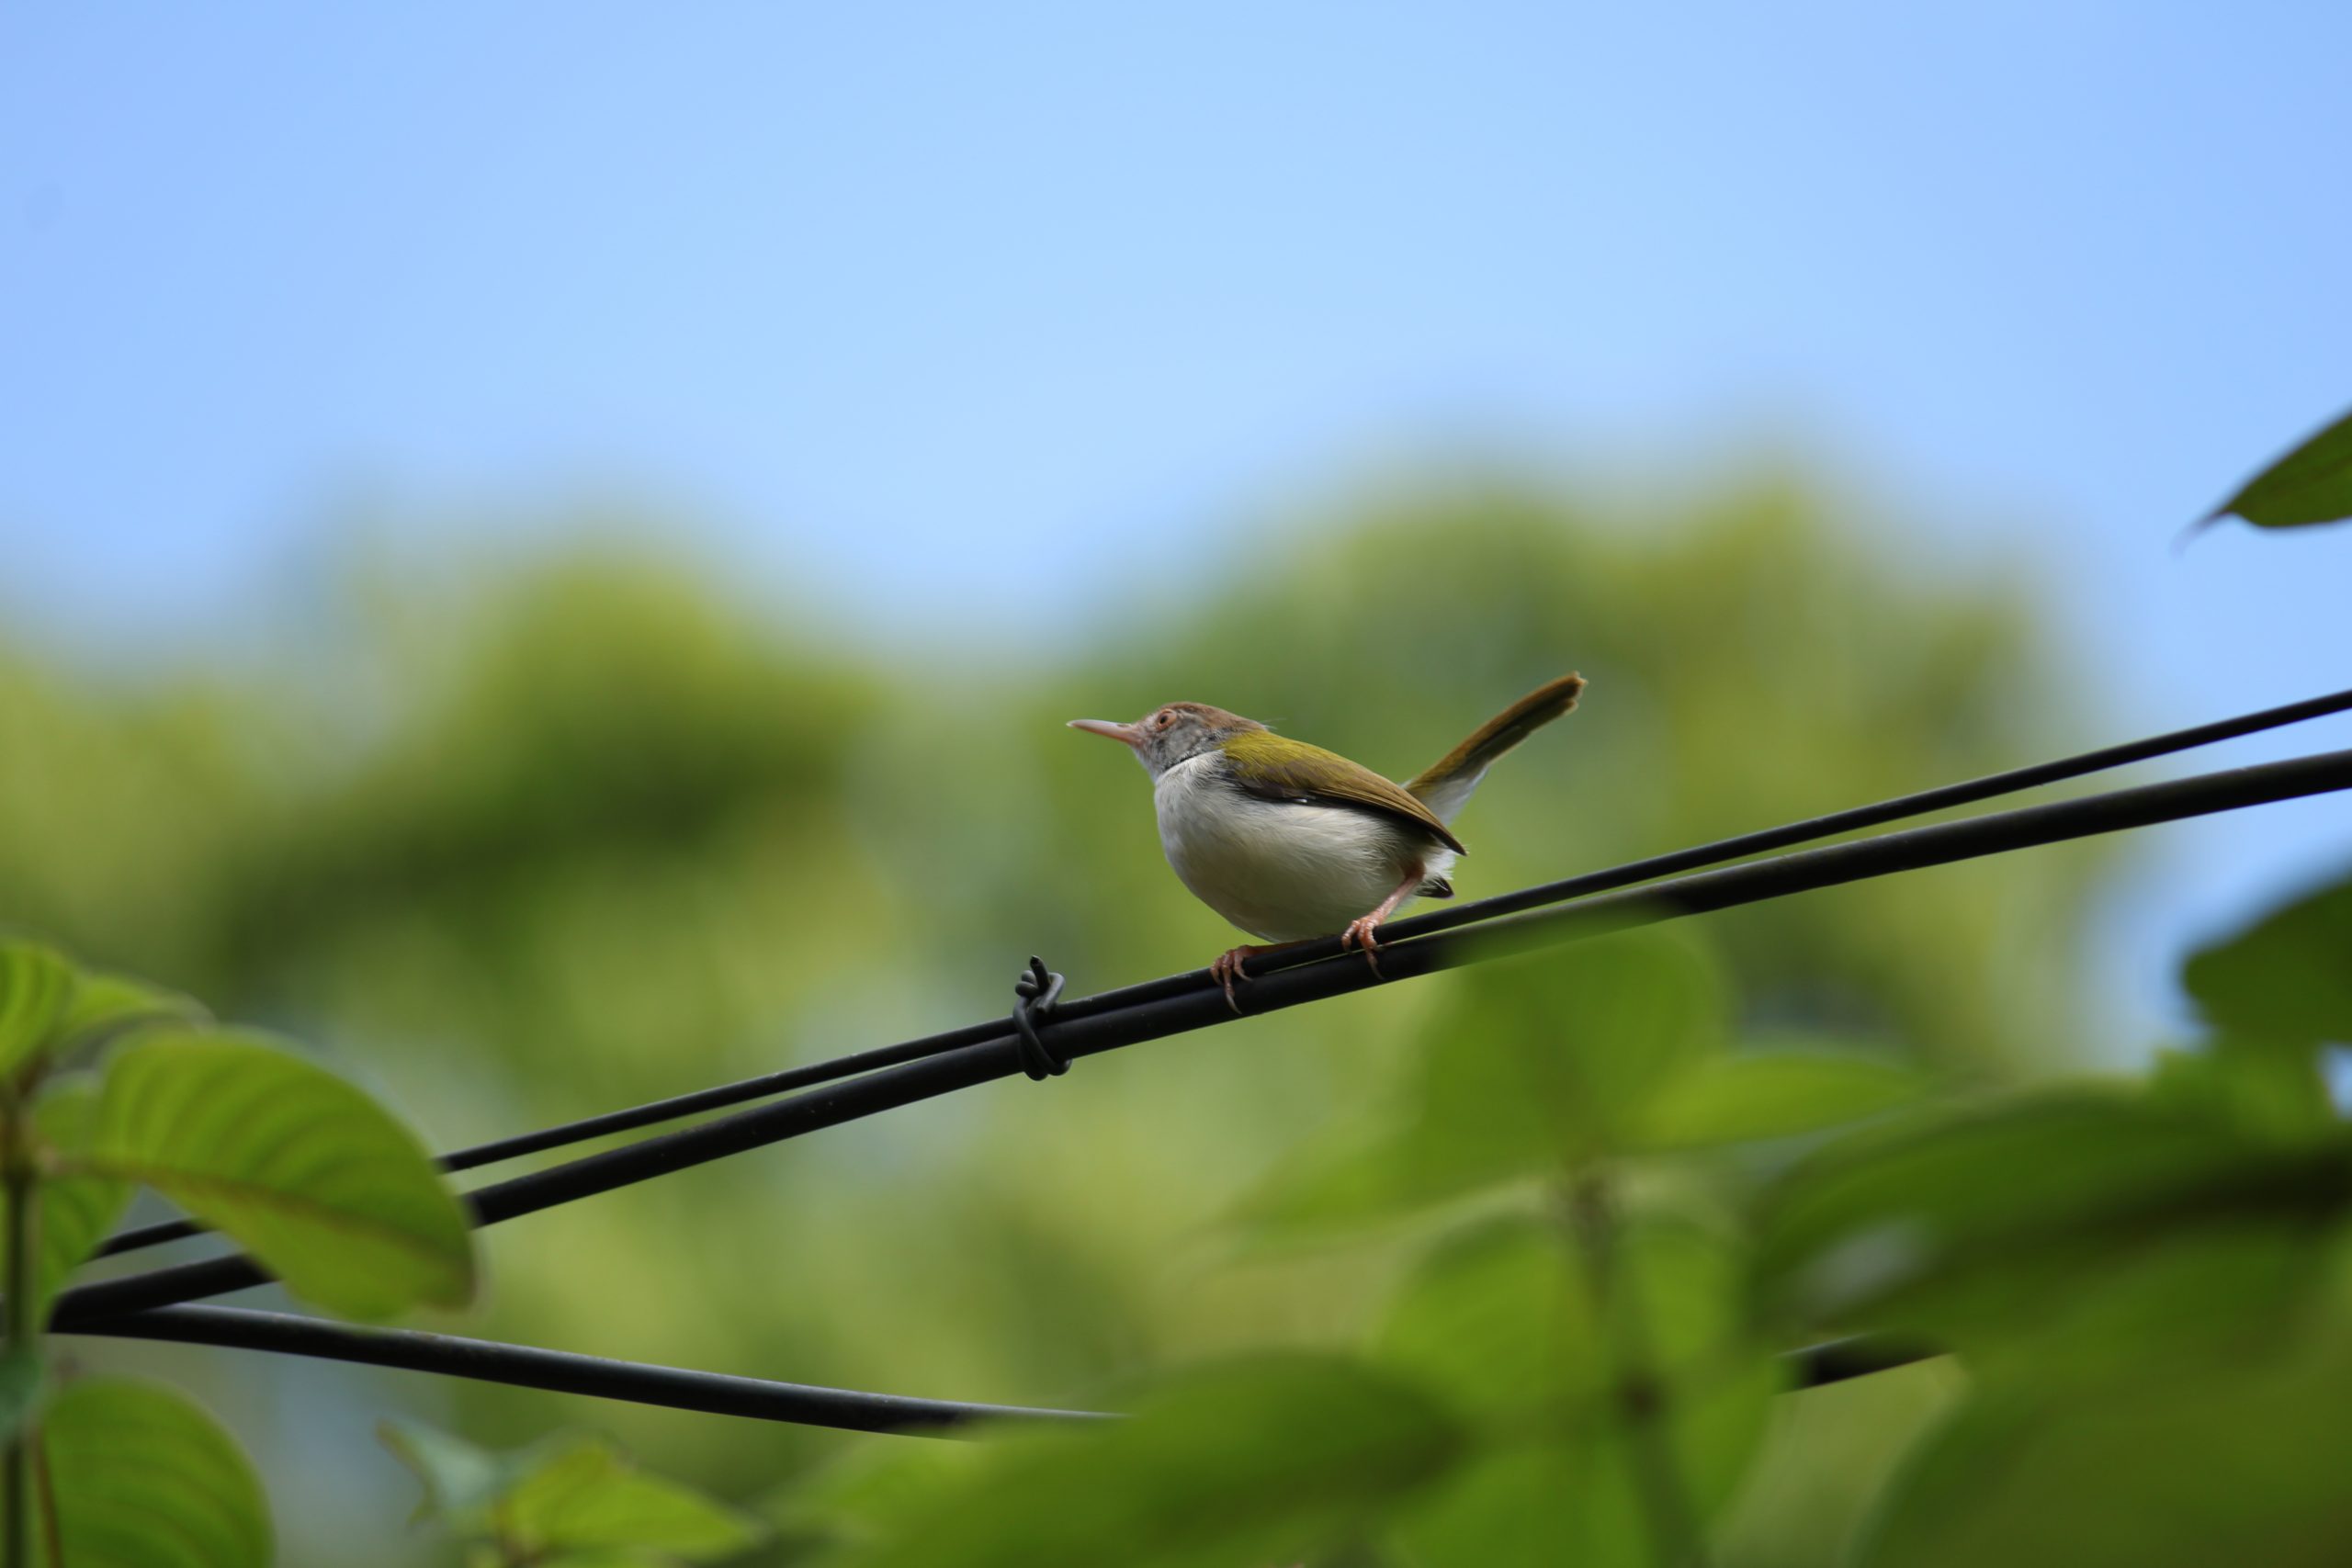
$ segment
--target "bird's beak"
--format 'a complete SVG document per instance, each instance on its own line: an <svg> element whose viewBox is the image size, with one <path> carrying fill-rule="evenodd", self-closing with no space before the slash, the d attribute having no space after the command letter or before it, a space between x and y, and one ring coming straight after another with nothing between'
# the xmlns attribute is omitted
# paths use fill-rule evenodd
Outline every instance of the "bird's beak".
<svg viewBox="0 0 2352 1568"><path fill-rule="evenodd" d="M1140 745L1142 736L1134 725L1094 719L1069 720L1068 727L1071 728L1109 737L1133 747Z"/></svg>

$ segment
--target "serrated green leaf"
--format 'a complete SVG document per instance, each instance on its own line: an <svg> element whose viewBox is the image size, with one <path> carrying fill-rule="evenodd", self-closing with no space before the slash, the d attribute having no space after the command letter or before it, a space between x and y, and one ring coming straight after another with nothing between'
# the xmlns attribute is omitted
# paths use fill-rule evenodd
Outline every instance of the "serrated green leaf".
<svg viewBox="0 0 2352 1568"><path fill-rule="evenodd" d="M460 1306L475 1289L471 1230L458 1200L415 1135L356 1087L308 1061L254 1040L223 1034L149 1038L117 1054L107 1070L89 1163L98 1172L149 1185L248 1248L296 1294L346 1316L376 1320L419 1304Z"/></svg>
<svg viewBox="0 0 2352 1568"><path fill-rule="evenodd" d="M1739 1053L1702 1059L1666 1084L1642 1118L1640 1143L1656 1149L1689 1148L1784 1137L1860 1121L1916 1099L1923 1088L1917 1073L1884 1059L1824 1052L1773 1051Z"/></svg>
<svg viewBox="0 0 2352 1568"><path fill-rule="evenodd" d="M62 1022L73 1002L76 981L74 966L54 950L36 942L12 942L0 943L0 1076L13 1073L28 1059L54 1046Z"/></svg>
<svg viewBox="0 0 2352 1568"><path fill-rule="evenodd" d="M633 1552L693 1562L714 1561L741 1552L760 1539L762 1529L752 1517L673 1481L643 1472L600 1439L583 1439L553 1451L516 1479L496 1508L503 1535L531 1550L553 1553Z"/></svg>
<svg viewBox="0 0 2352 1568"><path fill-rule="evenodd" d="M1465 1435L1432 1400L1391 1376L1335 1357L1283 1356L1232 1361L1174 1380L1141 1404L1130 1420L1075 1431L1004 1435L974 1471L922 1500L878 1541L848 1551L839 1561L861 1568L1171 1568L1175 1565L1287 1563L1372 1525L1441 1474L1466 1450Z"/></svg>
<svg viewBox="0 0 2352 1568"><path fill-rule="evenodd" d="M233 1440L199 1407L174 1391L144 1382L109 1379L70 1383L51 1401L40 1420L40 1439L64 1568L263 1568L272 1558L272 1534L264 1497L254 1472Z"/></svg>
<svg viewBox="0 0 2352 1568"><path fill-rule="evenodd" d="M78 1173L48 1175L39 1183L37 1240L40 1261L36 1282L40 1302L46 1303L114 1226L130 1201L130 1185L101 1175ZM52 1156L70 1166L85 1156L94 1134L100 1091L96 1074L78 1073L50 1080L30 1111L35 1129ZM5 1260L5 1243L0 1241L0 1260Z"/></svg>
<svg viewBox="0 0 2352 1568"><path fill-rule="evenodd" d="M2222 1029L2299 1043L2352 1043L2352 876L2279 908L2241 933L2199 951L2184 966L2183 983L2208 1020Z"/></svg>
<svg viewBox="0 0 2352 1568"><path fill-rule="evenodd" d="M2352 515L2352 413L2347 413L2266 468L2207 517L2209 522L2233 514L2263 527L2290 527L2338 521Z"/></svg>

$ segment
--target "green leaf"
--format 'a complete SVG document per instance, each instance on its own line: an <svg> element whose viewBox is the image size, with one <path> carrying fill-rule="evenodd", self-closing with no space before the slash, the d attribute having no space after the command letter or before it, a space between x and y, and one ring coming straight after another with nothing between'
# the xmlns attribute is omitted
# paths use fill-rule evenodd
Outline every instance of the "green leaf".
<svg viewBox="0 0 2352 1568"><path fill-rule="evenodd" d="M2315 1049L2273 1040L2222 1034L2194 1050L2159 1052L2150 1080L2150 1103L2213 1114L2251 1136L2280 1144L2312 1145L2339 1138L2344 1125L2332 1101Z"/></svg>
<svg viewBox="0 0 2352 1568"><path fill-rule="evenodd" d="M1459 1563L1483 1568L1647 1568L1657 1562L1646 1547L1642 1521L1632 1509L1632 1491L1622 1467L1623 1450L1578 1451L1561 1442L1528 1443L1487 1451L1453 1472L1403 1513L1393 1529L1394 1543L1406 1568L1451 1568Z"/></svg>
<svg viewBox="0 0 2352 1568"><path fill-rule="evenodd" d="M73 1002L76 977L72 964L52 949L37 943L12 942L0 944L0 1075L11 1074L29 1059L55 1045L62 1022Z"/></svg>
<svg viewBox="0 0 2352 1568"><path fill-rule="evenodd" d="M1618 1227L1605 1299L1589 1271L1593 1263L1560 1226L1517 1216L1477 1228L1440 1247L1400 1289L1375 1342L1375 1354L1478 1420L1493 1449L1400 1518L1396 1533L1416 1563L1648 1563L1659 1530L1701 1537L1729 1498L1761 1439L1780 1379L1774 1367L1747 1346L1737 1311L1740 1268L1723 1245L1689 1226L1637 1224ZM1529 1518L1548 1520L1548 1531L1529 1531ZM1652 1515L1657 1506L1673 1509L1673 1523Z"/></svg>
<svg viewBox="0 0 2352 1568"><path fill-rule="evenodd" d="M1966 1377L1951 1358L1939 1358L1782 1396L1776 1400L1769 1433L1717 1533L1715 1562L1748 1568L1810 1568L1817 1564L1850 1564L1851 1546L1868 1522L1893 1473L1963 1397Z"/></svg>
<svg viewBox="0 0 2352 1568"><path fill-rule="evenodd" d="M2205 519L2208 523L2233 513L2261 527L2287 527L2338 521L2352 515L2352 412L2348 412L2263 469Z"/></svg>
<svg viewBox="0 0 2352 1568"><path fill-rule="evenodd" d="M2344 1483L2344 1410L2352 1397L2352 1378L2341 1354L2314 1356L2294 1351L2234 1357L2186 1373L2164 1363L2144 1365L2090 1393L2018 1383L1989 1389L1939 1431L1898 1478L1859 1562L1871 1568L2205 1568L2216 1563L2260 1563L2265 1568L2331 1568L2345 1562L2352 1535L2352 1489Z"/></svg>
<svg viewBox="0 0 2352 1568"><path fill-rule="evenodd" d="M2120 1313L2139 1336L2228 1329L2249 1314L2284 1308L2311 1278L2311 1249L2296 1239L2342 1213L2352 1199L2352 1162L2342 1141L2297 1147L2254 1136L2199 1100L2075 1089L2007 1098L1864 1130L1798 1164L1766 1201L1755 1271L1761 1304L1804 1327L1912 1329L1960 1349L2069 1331ZM2086 1354L2098 1350L2101 1336L2083 1334ZM2216 1303L2238 1303L2217 1317Z"/></svg>
<svg viewBox="0 0 2352 1568"><path fill-rule="evenodd" d="M1655 1149L1694 1147L1778 1138L1813 1132L1875 1115L1917 1098L1923 1088L1917 1073L1884 1059L1824 1052L1773 1051L1738 1053L1700 1060L1666 1085L1648 1107L1642 1127L1641 1143Z"/></svg>
<svg viewBox="0 0 2352 1568"><path fill-rule="evenodd" d="M1607 1382L1611 1354L1582 1270L1557 1227L1523 1216L1509 1216L1455 1234L1438 1247L1398 1287L1373 1344L1376 1359L1441 1393L1451 1408L1509 1426L1532 1409L1559 1410L1599 1398Z"/></svg>
<svg viewBox="0 0 2352 1568"><path fill-rule="evenodd" d="M498 1454L420 1423L388 1418L378 1421L378 1438L416 1476L424 1492L411 1518L411 1524L441 1517L459 1525L488 1507L510 1481L515 1470L509 1456Z"/></svg>
<svg viewBox="0 0 2352 1568"><path fill-rule="evenodd" d="M640 1472L608 1445L597 1439L582 1439L549 1453L516 1480L494 1506L502 1535L549 1561L625 1560L628 1555L701 1562L734 1555L757 1541L763 1532L756 1520L679 1483Z"/></svg>
<svg viewBox="0 0 2352 1568"><path fill-rule="evenodd" d="M143 1382L107 1379L73 1382L52 1399L40 1421L40 1443L64 1568L259 1568L272 1558L272 1531L259 1483L235 1443L201 1408L172 1390Z"/></svg>
<svg viewBox="0 0 2352 1568"><path fill-rule="evenodd" d="M1448 1469L1467 1450L1464 1432L1426 1395L1389 1376L1336 1357L1285 1356L1247 1359L1199 1371L1170 1383L1143 1402L1130 1420L1069 1432L1024 1432L999 1438L983 1462L909 1510L895 1530L839 1560L860 1568L1102 1568L1287 1563L1368 1528Z"/></svg>
<svg viewBox="0 0 2352 1568"><path fill-rule="evenodd" d="M886 1537L894 1525L926 1498L948 1487L989 1457L985 1445L958 1442L913 1442L881 1437L854 1446L794 1483L789 1495L763 1507L781 1533L795 1543L872 1541Z"/></svg>
<svg viewBox="0 0 2352 1568"><path fill-rule="evenodd" d="M40 1302L47 1303L115 1225L130 1201L130 1184L101 1175L77 1173L47 1175L39 1185L37 1235L40 1260L36 1282ZM96 1074L79 1073L51 1079L30 1111L34 1127L51 1154L69 1168L85 1157L95 1131L100 1093L99 1081Z"/></svg>
<svg viewBox="0 0 2352 1568"><path fill-rule="evenodd" d="M243 1037L209 1035L147 1039L117 1054L107 1071L89 1164L100 1173L151 1185L198 1217L244 1245L295 1293L339 1314L364 1319L383 1318L417 1304L460 1306L475 1289L471 1231L460 1204L415 1136L361 1090L309 1061Z"/></svg>
<svg viewBox="0 0 2352 1568"><path fill-rule="evenodd" d="M60 1040L76 1043L105 1041L150 1024L176 1023L203 1027L211 1021L208 1010L191 998L127 976L85 973L79 978L72 1003L59 1024Z"/></svg>
<svg viewBox="0 0 2352 1568"><path fill-rule="evenodd" d="M1637 1146L1651 1101L1663 1086L1720 1047L1725 1030L1725 1000L1718 973L1703 951L1681 933L1647 930L1594 941L1459 976L1419 1047L1418 1066L1406 1092L1381 1121L1342 1126L1284 1163L1237 1209L1236 1220L1261 1238L1380 1218Z"/></svg>
<svg viewBox="0 0 2352 1568"><path fill-rule="evenodd" d="M2352 876L2278 908L2245 931L2198 952L2184 967L2183 983L2206 1017L2218 1028L2289 1041L2352 1043Z"/></svg>

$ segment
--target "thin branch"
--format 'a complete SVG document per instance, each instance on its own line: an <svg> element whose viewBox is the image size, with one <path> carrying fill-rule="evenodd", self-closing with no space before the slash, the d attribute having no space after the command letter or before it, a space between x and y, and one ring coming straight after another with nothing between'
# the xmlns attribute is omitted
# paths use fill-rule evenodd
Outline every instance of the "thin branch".
<svg viewBox="0 0 2352 1568"><path fill-rule="evenodd" d="M78 1325L73 1333L219 1347L362 1364L717 1415L850 1430L957 1437L978 1422L1069 1424L1115 1418L1098 1412L945 1401L792 1383L667 1367L413 1330L357 1326L284 1313L183 1304ZM1782 1358L1793 1389L1807 1389L1922 1359L1933 1353L1886 1337L1863 1337L1790 1352Z"/></svg>
<svg viewBox="0 0 2352 1568"><path fill-rule="evenodd" d="M1383 946L1378 975L1356 955L1314 962L1259 976L1245 991L1253 1013L1271 1012L1470 964L1634 927L1911 870L2352 787L2352 750L2236 769L1915 829L1693 874ZM468 1195L478 1224L494 1224L1018 1073L1021 1060L1014 1036L1001 1032L995 1038L491 1185ZM1056 1014L1046 1031L1056 1052L1069 1060L1235 1021L1221 993L1213 987L1106 1010L1074 1007ZM58 1298L54 1321L62 1326L240 1290L269 1278L251 1258L234 1255L76 1287Z"/></svg>
<svg viewBox="0 0 2352 1568"><path fill-rule="evenodd" d="M1401 941L1490 919L2006 795L2352 709L2351 689L1714 841L1412 917L1388 926L1389 940ZM1005 1032L1001 1020L987 1021L691 1092L465 1148L439 1157L444 1170L455 1172L745 1103L995 1040ZM1203 989L1214 983L1203 968L1064 1003L1058 1016L1076 1019ZM175 1219L126 1230L102 1243L96 1256L111 1256L204 1234L205 1226ZM1336 937L1286 953L1280 966L1294 966L1339 953Z"/></svg>

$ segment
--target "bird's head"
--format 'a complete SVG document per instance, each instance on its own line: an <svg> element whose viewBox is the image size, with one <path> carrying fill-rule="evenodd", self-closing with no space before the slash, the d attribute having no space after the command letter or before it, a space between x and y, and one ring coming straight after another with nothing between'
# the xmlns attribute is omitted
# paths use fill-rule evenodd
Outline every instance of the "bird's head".
<svg viewBox="0 0 2352 1568"><path fill-rule="evenodd" d="M1131 747L1147 772L1156 777L1180 763L1222 746L1230 736L1246 731L1263 731L1265 725L1210 705L1189 702L1166 704L1136 721L1127 724L1091 719L1069 720L1069 728L1113 738Z"/></svg>

